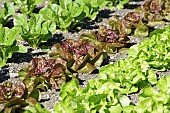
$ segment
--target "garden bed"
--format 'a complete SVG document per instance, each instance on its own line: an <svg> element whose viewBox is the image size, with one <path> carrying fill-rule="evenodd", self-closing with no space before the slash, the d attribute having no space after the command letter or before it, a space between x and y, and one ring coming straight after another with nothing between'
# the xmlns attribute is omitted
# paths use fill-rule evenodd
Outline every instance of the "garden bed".
<svg viewBox="0 0 170 113"><path fill-rule="evenodd" d="M107 7L100 11L96 19L92 21L88 20L83 20L86 22L82 25L81 26L81 30L73 30L69 32L57 31L53 36L53 37L43 44L51 48L53 44L58 43L59 43L65 39L79 39L80 35L84 33L88 33L92 31L96 31L101 25L108 26L109 26L108 21L111 18L115 15L120 16L118 17L123 18L127 13L132 11L136 8L144 3L146 1L138 1L132 0L122 9L117 9L111 10ZM41 49L36 50L31 47L26 43L23 41L18 41L17 43L24 45L29 48L27 53L14 53L11 58L7 61L8 65L4 67L0 70L0 83L7 82L5 81L10 81L14 82L19 80L18 71L28 66L30 62L33 58L40 57L49 58L48 51L45 51ZM60 90L50 89L48 89L47 92L42 92L42 94L40 102L44 107L45 108L49 110L52 110L54 105L59 102L58 101L59 95ZM91 73L78 73L78 78L80 82L80 87L86 87L88 81L94 79L98 79L98 75L100 67L96 67L98 68ZM116 62L121 59L126 59L128 56L127 50L124 51L119 53L111 54L103 61L102 66L104 66L108 64L112 64ZM136 44L140 43L144 38L136 37L132 36L128 36L130 39L130 44L127 46L130 47ZM138 94L141 92L136 92L138 93L133 93L128 95L134 104L137 105L138 103ZM158 79L166 75L170 75L170 70L167 69L166 71L162 72L157 72L157 75ZM38 6L37 8L43 7L47 4L46 3L45 1L44 3ZM164 26L156 26L155 28L166 27ZM0 6L1 8L3 3L1 3ZM168 25L169 23L165 24Z"/></svg>

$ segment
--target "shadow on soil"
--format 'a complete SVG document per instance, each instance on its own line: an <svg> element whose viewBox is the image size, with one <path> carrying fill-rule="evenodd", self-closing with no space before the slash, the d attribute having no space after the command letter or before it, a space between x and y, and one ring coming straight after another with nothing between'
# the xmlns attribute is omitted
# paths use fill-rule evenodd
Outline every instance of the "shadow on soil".
<svg viewBox="0 0 170 113"><path fill-rule="evenodd" d="M9 79L10 77L8 73L9 73L9 70L7 69L0 69L0 83L1 83Z"/></svg>

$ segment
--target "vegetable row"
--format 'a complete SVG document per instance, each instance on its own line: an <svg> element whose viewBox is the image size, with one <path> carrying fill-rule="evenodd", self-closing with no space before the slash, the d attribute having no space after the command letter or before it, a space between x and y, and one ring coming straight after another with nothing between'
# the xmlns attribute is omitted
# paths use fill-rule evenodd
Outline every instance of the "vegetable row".
<svg viewBox="0 0 170 113"><path fill-rule="evenodd" d="M45 1L43 0L10 0L10 2L6 2L3 9L1 10L0 17L0 23L4 25L5 25L8 20L10 17L15 15L15 10L22 13L23 14L28 16L32 16L33 14L38 12L39 13L43 14L43 15L46 20L50 20L54 22L55 22L56 26L63 30L69 30L76 26L74 25L80 24L83 19L88 18L94 20L99 12L99 9L101 9L105 7L106 5L113 6L121 8L123 8L123 5L128 3L130 1L128 0L92 0L94 1L86 0L51 0L46 3L43 2ZM44 5L44 8L39 8L42 10L37 9L39 11L36 11L36 5L37 6L43 3L47 5L46 8Z"/></svg>

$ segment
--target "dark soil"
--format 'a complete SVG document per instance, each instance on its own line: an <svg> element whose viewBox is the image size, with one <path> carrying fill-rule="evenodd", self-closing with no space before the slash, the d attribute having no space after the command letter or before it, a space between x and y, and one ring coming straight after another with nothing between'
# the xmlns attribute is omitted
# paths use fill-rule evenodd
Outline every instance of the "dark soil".
<svg viewBox="0 0 170 113"><path fill-rule="evenodd" d="M143 0L139 1L131 0L131 2L130 3L126 5L124 9L119 9L111 10L106 7L105 9L101 10L95 21L84 20L85 22L86 23L81 26L82 30L78 31L77 30L70 32L62 32L60 31L55 34L54 34L52 38L47 41L49 42L42 44L47 46L50 48L53 44L58 43L65 39L65 38L78 39L79 37L82 33L87 33L96 30L99 26L104 25L108 26L107 22L113 15L117 15L121 18L126 14L131 11L135 8L143 4L144 2ZM37 57L43 57L47 58L49 57L46 51L40 50L42 49L36 50L34 50L29 47L25 42L19 42L17 43L22 44L28 46L29 50L27 53L15 53L8 61L8 66L4 67L0 70L0 83L7 81L11 81L13 82L19 80L18 75L18 70L19 70L27 66L32 59L32 58ZM46 92L42 92L42 97L41 102L44 106L47 109L52 110L54 105L58 102L59 92L60 91L50 90L50 89ZM97 70L92 73L91 74L87 73L78 74L78 78L80 81L80 87L85 87L89 80L98 78L97 73L98 75L98 70ZM126 58L128 57L127 50L123 52L114 54L110 54L108 58L104 61L103 65L112 64L122 58ZM131 36L129 36L131 43L129 46L139 43L144 39ZM129 95L134 104L138 104L138 93L134 94ZM170 70L166 70L165 72L157 72L158 78L170 74ZM46 0L45 1L45 2L38 7L42 7L46 6ZM0 3L0 8L4 7L2 2L0 2Z"/></svg>

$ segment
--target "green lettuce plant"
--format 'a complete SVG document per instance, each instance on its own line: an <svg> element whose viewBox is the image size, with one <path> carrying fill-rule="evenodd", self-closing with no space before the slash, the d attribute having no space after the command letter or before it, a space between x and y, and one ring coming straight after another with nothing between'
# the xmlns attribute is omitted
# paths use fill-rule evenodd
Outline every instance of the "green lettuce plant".
<svg viewBox="0 0 170 113"><path fill-rule="evenodd" d="M135 60L137 60L142 63L143 62L150 66L148 67L157 70L163 71L167 69L168 68L170 68L169 65L170 55L170 51L169 47L170 43L169 39L170 37L170 26L169 26L163 29L156 30L150 33L151 38L143 40L140 44L135 45L130 48L128 52L129 58L131 58Z"/></svg>
<svg viewBox="0 0 170 113"><path fill-rule="evenodd" d="M124 4L125 5L130 1L128 0L108 0L112 2L108 5L110 6L114 6L118 8L124 8Z"/></svg>
<svg viewBox="0 0 170 113"><path fill-rule="evenodd" d="M1 9L0 14L0 24L5 25L11 16L12 17L14 15L15 11L13 3L7 2L5 3L4 4L4 8Z"/></svg>
<svg viewBox="0 0 170 113"><path fill-rule="evenodd" d="M19 31L19 29L14 27L15 28L10 29L6 27L2 27L2 24L0 24L0 67L1 67L5 66L8 59L9 58L11 58L13 53L19 52L21 53L25 53L27 52L27 48L21 45L17 45L16 42L17 42L16 39L18 37L20 29Z"/></svg>
<svg viewBox="0 0 170 113"><path fill-rule="evenodd" d="M51 20L55 22L56 23L56 27L57 25L61 30L65 30L66 31L70 30L75 27L75 25L80 23L80 21L78 21L82 18L85 18L85 15L81 15L83 12L83 8L78 5L73 5L71 2L68 9L68 7L66 4L67 8L62 9L64 8L61 8L63 7L57 4L53 4L49 5L49 8L44 8L40 10L40 12L46 20Z"/></svg>
<svg viewBox="0 0 170 113"><path fill-rule="evenodd" d="M74 0L76 1L70 0L59 0L58 4L50 4L48 8L44 8L40 10L40 12L44 17L45 19L54 21L59 28L66 31L71 30L77 25L81 24L83 19L88 18L94 20L99 12L97 11L100 9L105 6L108 2L107 1L95 0L91 1L87 0Z"/></svg>
<svg viewBox="0 0 170 113"><path fill-rule="evenodd" d="M138 113L147 113L145 112L150 113L155 113L159 112L162 113L166 113L170 112L170 101L169 103L170 97L170 91L169 93L170 84L169 86L170 80L170 76L168 76L170 75L166 76L160 79L156 85L156 88L157 86L158 90L156 90L152 87L150 85L144 88L139 96L139 101L138 105L134 106L134 105L127 106L123 108L124 113L131 113L129 112Z"/></svg>
<svg viewBox="0 0 170 113"><path fill-rule="evenodd" d="M109 0L92 0L94 1L86 0L75 0L75 2L84 7L84 10L83 10L87 17L87 18L91 18L90 19L94 20L99 12L99 10L105 7L106 5L111 3L111 1Z"/></svg>
<svg viewBox="0 0 170 113"><path fill-rule="evenodd" d="M41 43L45 42L50 38L52 37L52 33L54 33L56 29L55 23L49 20L45 20L41 14L33 14L28 21L27 17L28 16L26 16L22 14L18 14L14 19L14 26L20 28L21 32L21 36L30 46L34 48L38 48Z"/></svg>
<svg viewBox="0 0 170 113"><path fill-rule="evenodd" d="M48 109L43 108L41 104L39 103L37 103L33 106L27 106L25 109L24 113L50 113L50 111L46 110Z"/></svg>
<svg viewBox="0 0 170 113"><path fill-rule="evenodd" d="M79 83L77 79L73 79L61 88L59 102L54 107L54 113L64 112L67 113L73 113L88 112L93 113L100 112L100 113L104 112L111 113L115 112L117 113L121 113L123 109L122 108L124 107L132 104L130 100L127 96L121 94L121 93L117 88L118 84L117 84L111 80L90 80L86 88L79 88Z"/></svg>
<svg viewBox="0 0 170 113"><path fill-rule="evenodd" d="M111 79L115 82L120 84L120 91L123 93L127 94L136 92L140 89L141 89L146 86L146 85L151 84L153 85L157 83L157 78L155 72L153 70L149 70L149 65L148 67L147 63L143 62L143 63L146 63L141 65L141 63L137 61L135 61L128 59L124 59L120 60L114 64L110 64L101 68L99 71L99 78L104 79Z"/></svg>
<svg viewBox="0 0 170 113"><path fill-rule="evenodd" d="M31 15L29 14L33 13L33 11L37 5L43 2L43 0L11 0L9 1L13 2L16 8L20 10L19 11L23 14Z"/></svg>

